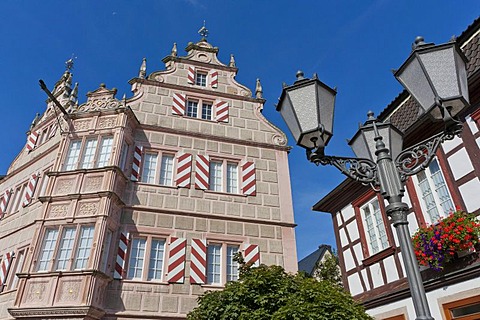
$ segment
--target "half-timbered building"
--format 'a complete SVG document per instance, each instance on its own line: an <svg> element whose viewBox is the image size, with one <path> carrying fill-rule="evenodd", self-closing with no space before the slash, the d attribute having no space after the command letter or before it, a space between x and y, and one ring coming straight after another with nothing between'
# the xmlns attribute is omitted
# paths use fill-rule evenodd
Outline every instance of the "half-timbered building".
<svg viewBox="0 0 480 320"><path fill-rule="evenodd" d="M355 298L363 303L369 313L377 319L415 319L415 312L410 296L398 240L385 212L385 201L371 188L347 179L314 205L314 210L331 213L333 221L344 286ZM405 187L406 191L403 200L411 208L408 215L409 227L412 234L421 226L434 224L451 212L458 209L480 215L480 148L480 18L456 39L469 61L467 66L470 106L460 117L464 119L462 135L442 144L435 157L425 170L409 178ZM436 319L480 319L480 261L478 253L470 253L447 266L442 272L423 270L422 275L432 315ZM402 92L378 116L379 120L389 121L404 132L404 148L414 145L442 129L443 123L432 122L429 118L420 116L418 106L406 92Z"/></svg>

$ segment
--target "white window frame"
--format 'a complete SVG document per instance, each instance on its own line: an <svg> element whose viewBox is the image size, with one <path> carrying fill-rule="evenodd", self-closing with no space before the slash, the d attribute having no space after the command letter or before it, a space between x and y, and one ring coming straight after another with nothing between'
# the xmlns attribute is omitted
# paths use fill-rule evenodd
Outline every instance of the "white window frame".
<svg viewBox="0 0 480 320"><path fill-rule="evenodd" d="M176 165L175 152L166 151L160 150L145 150L143 154L141 173L140 177L140 181L144 183L157 185L164 186L169 186L173 187L175 179L176 171ZM145 160L148 155L156 155L156 162L154 168L152 168L153 174L149 174L147 178L145 175L145 170L147 162ZM164 158L168 158L171 159L171 171L167 179L163 176L164 168L162 168ZM150 181L146 181L148 177L152 177ZM164 182L168 179L169 183Z"/></svg>
<svg viewBox="0 0 480 320"><path fill-rule="evenodd" d="M386 249L391 246L388 237L387 231L388 226L385 220L382 206L378 197L371 199L359 207L362 219L364 230L365 239L368 247L369 255L372 256Z"/></svg>
<svg viewBox="0 0 480 320"><path fill-rule="evenodd" d="M167 237L152 235L140 234L132 236L130 240L129 239L128 258L126 268L126 279L137 281L160 282L164 282L166 270L167 270L167 256L166 252L167 248ZM154 260L151 259L154 258L152 253L157 252L153 246L154 241L163 243L163 249L159 251L161 256ZM132 247L136 241L144 241L143 254L138 254L138 252L134 251ZM158 274L152 278L151 274L152 270ZM132 274L133 267L137 272ZM153 268L152 263L156 263Z"/></svg>
<svg viewBox="0 0 480 320"><path fill-rule="evenodd" d="M208 72L201 70L197 70L195 73L195 85L202 87L206 87L208 82Z"/></svg>
<svg viewBox="0 0 480 320"><path fill-rule="evenodd" d="M224 159L210 158L209 167L209 190L211 191L227 193L236 194L240 194L240 162ZM235 175L232 177L229 176L229 167L235 167L236 169ZM216 175L215 165L219 164L220 172L220 176ZM220 181L220 185L214 181L216 177Z"/></svg>
<svg viewBox="0 0 480 320"><path fill-rule="evenodd" d="M427 224L433 224L439 221L439 219L446 217L450 211L455 210L455 205L442 168L437 158L434 157L427 168L423 171L412 177L414 182L415 190L425 219ZM438 167L438 171L434 173L443 181L438 185L436 185L432 174L432 167L436 164ZM443 201L442 200L438 191L442 188L448 198ZM431 196L431 200L433 199L434 206L428 207L426 197ZM448 207L448 203L451 203L452 208L443 208L441 203L445 203ZM424 187L428 182L428 189ZM426 177L425 181L422 176ZM425 195L423 191L423 190L425 190Z"/></svg>
<svg viewBox="0 0 480 320"><path fill-rule="evenodd" d="M214 101L207 99L200 98L194 97L189 97L186 102L185 107L186 107L185 114L186 117L191 118L200 119L210 121L214 121ZM189 103L196 103L196 110L195 115L190 114L189 109ZM208 112L206 111L208 108Z"/></svg>
<svg viewBox="0 0 480 320"><path fill-rule="evenodd" d="M88 269L91 262L91 258L93 252L92 247L95 235L95 226L92 222L91 224L64 225L56 226L50 226L46 227L43 234L40 248L35 265L36 272L67 271ZM75 236L69 254L65 259L66 263L62 268L58 264L58 258L61 250L62 250L64 230L75 228ZM77 265L79 254L79 249L82 245L88 254L81 257L85 262L80 269ZM51 253L44 258L47 235L51 232L56 232L56 234L48 240L53 244L48 249ZM80 239L83 230L87 229L91 229L91 235L90 242L85 243Z"/></svg>
<svg viewBox="0 0 480 320"><path fill-rule="evenodd" d="M68 171L82 169L98 168L111 165L114 142L114 138L113 135L100 135L98 136L85 136L81 138L72 140L69 143L66 153L63 165L63 170ZM91 152L87 162L84 161L88 150L88 143L94 141L94 148L93 157ZM72 154L72 146L79 143L79 147L76 153ZM104 144L107 140L111 141L109 145L105 146ZM104 147L110 151L105 153ZM107 160L103 159L107 154Z"/></svg>
<svg viewBox="0 0 480 320"><path fill-rule="evenodd" d="M233 254L231 254L230 250L235 248L236 249L235 253L240 251L241 245L238 243L234 243L214 241L209 241L207 245L207 257L206 280L206 285L221 286L230 281L234 281L238 280L239 272L238 270L239 266L237 262L233 261ZM212 262L212 259L215 248L219 251L215 251L216 256L220 259ZM217 267L217 270L212 271L214 263Z"/></svg>

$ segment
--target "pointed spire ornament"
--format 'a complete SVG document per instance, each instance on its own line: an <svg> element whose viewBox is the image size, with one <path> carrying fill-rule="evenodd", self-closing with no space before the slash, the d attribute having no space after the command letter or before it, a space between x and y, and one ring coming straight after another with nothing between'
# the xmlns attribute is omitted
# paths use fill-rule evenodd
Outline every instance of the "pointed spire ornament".
<svg viewBox="0 0 480 320"><path fill-rule="evenodd" d="M199 30L198 32L202 37L201 41L207 41L207 39L209 32L207 28L206 27L206 23L204 19L203 25Z"/></svg>
<svg viewBox="0 0 480 320"><path fill-rule="evenodd" d="M235 59L233 54L231 54L229 65L229 67L236 67L236 64Z"/></svg>
<svg viewBox="0 0 480 320"><path fill-rule="evenodd" d="M36 113L36 115L32 122L30 126L30 129L32 129L37 123L40 119L41 118L39 113Z"/></svg>
<svg viewBox="0 0 480 320"><path fill-rule="evenodd" d="M142 79L145 79L146 75L146 58L143 58L142 63L140 68L138 77Z"/></svg>
<svg viewBox="0 0 480 320"><path fill-rule="evenodd" d="M123 105L126 109L127 104L126 106L126 95L125 92L122 98L123 104Z"/></svg>
<svg viewBox="0 0 480 320"><path fill-rule="evenodd" d="M70 96L69 100L73 103L74 105L77 100L78 94L78 82L76 82L74 87L70 95Z"/></svg>
<svg viewBox="0 0 480 320"><path fill-rule="evenodd" d="M256 98L259 99L263 99L263 89L259 78L257 78L256 81L256 92L255 90Z"/></svg>
<svg viewBox="0 0 480 320"><path fill-rule="evenodd" d="M173 57L177 57L177 44L175 43L174 42L173 47L171 51L171 56Z"/></svg>

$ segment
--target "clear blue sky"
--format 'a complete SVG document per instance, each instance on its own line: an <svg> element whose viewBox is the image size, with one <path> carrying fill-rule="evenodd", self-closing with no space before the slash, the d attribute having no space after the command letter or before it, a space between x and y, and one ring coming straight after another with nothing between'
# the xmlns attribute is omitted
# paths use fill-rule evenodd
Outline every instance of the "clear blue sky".
<svg viewBox="0 0 480 320"><path fill-rule="evenodd" d="M297 69L302 69L308 77L316 72L327 85L338 87L334 136L326 152L332 155L353 155L344 140L353 136L360 122L364 122L368 109L379 112L402 90L389 70L399 67L408 55L415 36L423 35L428 42L440 43L448 41L452 35L459 35L480 13L480 0L449 1L445 0L320 1L316 0L302 1L283 0L271 1L252 0L238 1L221 0L213 1L189 0L123 1L0 1L0 109L2 113L2 136L0 140L0 174L4 174L11 162L24 145L26 138L25 134L36 112L44 112L46 95L38 87L38 79L43 79L51 89L64 71L64 62L75 54L74 82L79 82L80 102L84 102L86 92L95 90L102 81L110 88L118 88L118 97L131 96L128 80L136 76L143 57L147 58L147 73L163 69L162 58L169 54L173 43L177 42L180 54L189 41L198 41L201 37L196 33L205 19L210 33L209 42L220 48L219 59L228 64L230 52L234 54L239 68L237 80L254 90L256 77L261 79L266 100L264 116L285 131L286 127L274 107L281 92L282 82L293 83ZM322 243L335 245L330 215L311 212L311 206L342 181L344 177L333 168L317 167L306 161L303 149L295 147L290 154L291 179L297 228L296 229L298 258L304 257Z"/></svg>

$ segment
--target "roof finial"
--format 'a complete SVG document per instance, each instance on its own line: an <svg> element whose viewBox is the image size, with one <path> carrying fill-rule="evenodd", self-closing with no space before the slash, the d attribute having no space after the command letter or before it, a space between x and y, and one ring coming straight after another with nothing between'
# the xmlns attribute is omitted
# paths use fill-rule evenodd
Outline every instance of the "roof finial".
<svg viewBox="0 0 480 320"><path fill-rule="evenodd" d="M203 25L199 30L198 32L202 37L201 41L207 41L207 39L209 32L207 28L206 27L206 23L204 19Z"/></svg>
<svg viewBox="0 0 480 320"><path fill-rule="evenodd" d="M146 75L146 58L143 58L141 66L139 71L139 75L138 77L142 79L145 79Z"/></svg>
<svg viewBox="0 0 480 320"><path fill-rule="evenodd" d="M74 67L74 59L76 59L76 58L73 53L71 57L71 58L65 62L66 70L67 71L71 71Z"/></svg>
<svg viewBox="0 0 480 320"><path fill-rule="evenodd" d="M78 94L78 82L76 82L74 87L70 95L69 101L70 100L74 105L77 100Z"/></svg>
<svg viewBox="0 0 480 320"><path fill-rule="evenodd" d="M257 78L256 81L256 98L259 99L263 99L263 89L259 78Z"/></svg>
<svg viewBox="0 0 480 320"><path fill-rule="evenodd" d="M171 51L171 55L172 57L176 57L177 55L177 45L178 44L174 43Z"/></svg>
<svg viewBox="0 0 480 320"><path fill-rule="evenodd" d="M231 54L229 65L229 67L236 67L236 64L235 59L233 54Z"/></svg>

